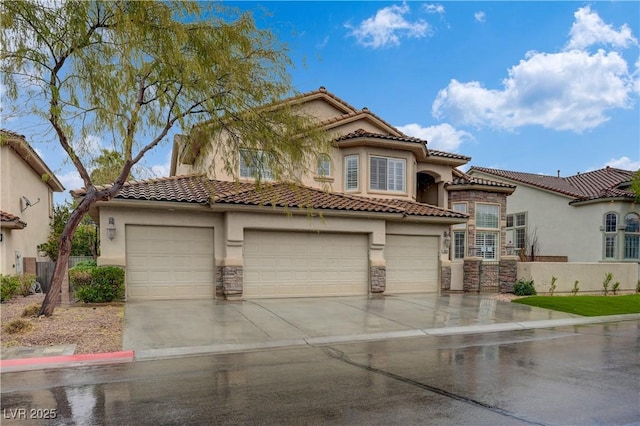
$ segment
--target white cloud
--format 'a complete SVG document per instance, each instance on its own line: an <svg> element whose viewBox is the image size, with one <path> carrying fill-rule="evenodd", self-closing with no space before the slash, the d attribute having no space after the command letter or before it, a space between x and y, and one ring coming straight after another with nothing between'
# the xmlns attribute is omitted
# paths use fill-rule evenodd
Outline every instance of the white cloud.
<svg viewBox="0 0 640 426"><path fill-rule="evenodd" d="M601 18L596 12L592 12L590 6L579 8L574 14L575 20L570 31L571 38L566 47L568 49L584 49L597 44L608 45L625 48L638 43L637 39L633 36L630 28L625 23L617 31L611 24L605 24Z"/></svg>
<svg viewBox="0 0 640 426"><path fill-rule="evenodd" d="M485 22L486 20L486 16L485 12L481 11L478 11L474 13L474 19L478 22Z"/></svg>
<svg viewBox="0 0 640 426"><path fill-rule="evenodd" d="M86 135L83 139L79 140L75 139L72 143L72 146L75 151L77 155L85 160L94 158L100 154L103 147L102 140L99 136L93 135Z"/></svg>
<svg viewBox="0 0 640 426"><path fill-rule="evenodd" d="M436 149L446 151L457 152L460 145L465 142L473 141L474 137L469 133L465 131L456 129L448 123L439 124L435 126L423 127L418 124L413 123L397 127L400 131L408 135L422 139L427 140L428 144L428 148Z"/></svg>
<svg viewBox="0 0 640 426"><path fill-rule="evenodd" d="M640 161L633 161L628 157L624 156L617 159L612 159L605 164L605 166L627 170L635 171L640 169Z"/></svg>
<svg viewBox="0 0 640 426"><path fill-rule="evenodd" d="M82 179L77 171L72 171L62 174L56 174L56 176L67 190L73 190L78 189L84 187L84 183Z"/></svg>
<svg viewBox="0 0 640 426"><path fill-rule="evenodd" d="M424 7L427 12L427 13L434 14L444 14L445 12L445 7L441 4L429 4L425 6Z"/></svg>
<svg viewBox="0 0 640 426"><path fill-rule="evenodd" d="M487 89L478 81L464 83L452 79L448 86L440 91L432 106L432 114L438 118L446 118L456 124L512 130L526 125L536 125L551 129L581 132L597 127L609 119L607 112L614 109L632 107L632 95L640 90L637 72L630 73L627 62L618 52L601 49L594 53L575 49L556 53L528 52L518 65L511 67L501 89Z"/></svg>
<svg viewBox="0 0 640 426"><path fill-rule="evenodd" d="M402 6L394 5L378 10L375 16L368 18L360 23L357 27L353 28L348 24L344 25L351 30L350 35L355 36L358 42L362 45L366 47L378 48L393 45L399 45L401 36L412 38L422 38L429 34L430 28L428 23L423 20L418 20L414 22L407 21L403 16L411 10L405 2Z"/></svg>

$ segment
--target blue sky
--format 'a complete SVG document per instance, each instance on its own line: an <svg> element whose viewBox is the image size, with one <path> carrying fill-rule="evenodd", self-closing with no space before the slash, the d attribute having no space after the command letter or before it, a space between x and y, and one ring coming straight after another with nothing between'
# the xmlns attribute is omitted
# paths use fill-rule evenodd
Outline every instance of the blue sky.
<svg viewBox="0 0 640 426"><path fill-rule="evenodd" d="M357 108L368 107L371 111L407 134L428 140L428 147L472 156L471 165L554 175L560 170L563 177L609 165L632 170L640 168L640 2L593 2L331 2L311 1L299 2L267 1L226 3L248 11L269 10L271 17L255 11L255 17L260 27L269 29L288 45L295 67L292 71L293 87L300 92L315 90L322 86ZM64 165L60 147L39 145L34 145L68 190L83 185L69 164ZM167 141L147 157L144 165L160 176L168 173L171 142ZM29 129L21 129L13 122L2 125L29 136Z"/></svg>

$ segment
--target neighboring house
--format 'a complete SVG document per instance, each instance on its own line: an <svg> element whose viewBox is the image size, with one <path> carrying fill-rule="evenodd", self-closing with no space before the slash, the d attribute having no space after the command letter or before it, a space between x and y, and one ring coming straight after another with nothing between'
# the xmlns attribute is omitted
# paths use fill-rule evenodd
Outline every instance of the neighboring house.
<svg viewBox="0 0 640 426"><path fill-rule="evenodd" d="M640 209L630 188L633 172L610 167L566 177L543 175L479 167L472 167L467 173L473 177L493 179L516 185L517 189L509 199L507 211L507 237L518 248L531 255L531 244L536 245L533 251L536 256L559 256L571 262L640 262Z"/></svg>
<svg viewBox="0 0 640 426"><path fill-rule="evenodd" d="M262 182L262 191L256 191L253 177L257 172L268 181L270 170L256 169L249 157L263 152L239 153L236 159L238 182L219 164L213 164L214 173L208 174L214 161L181 137L175 138L170 177L137 182L128 182L113 200L97 203L91 215L102 224L100 264L120 265L126 268L127 299L168 299L222 296L229 298L326 296L434 292L451 287L448 265L451 226L467 223L467 212L450 209L449 191L458 185L456 168L467 163L470 157L428 149L426 141L407 136L365 108L358 110L324 88L290 99L303 110L312 113L335 139L331 155L318 157L317 167L304 173L301 186L275 182ZM504 222L505 206L500 200L497 210L490 208L482 217L491 218L488 227ZM503 252L504 240L500 238L491 243L494 251ZM509 185L488 185L482 189L503 191ZM77 197L84 195L81 189L72 193Z"/></svg>
<svg viewBox="0 0 640 426"><path fill-rule="evenodd" d="M51 230L50 225L53 215L53 192L60 192L65 189L49 168L27 142L23 136L7 130L0 130L0 269L0 273L6 275L26 272L35 273L35 262L38 258L38 245L46 242Z"/></svg>

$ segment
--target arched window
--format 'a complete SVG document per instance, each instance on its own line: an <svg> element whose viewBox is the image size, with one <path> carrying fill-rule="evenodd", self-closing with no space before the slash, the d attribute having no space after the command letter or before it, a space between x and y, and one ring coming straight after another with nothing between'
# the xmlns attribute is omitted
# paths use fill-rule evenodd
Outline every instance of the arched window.
<svg viewBox="0 0 640 426"><path fill-rule="evenodd" d="M322 154L318 156L317 163L317 175L322 177L326 177L331 175L331 162L330 157L326 154Z"/></svg>
<svg viewBox="0 0 640 426"><path fill-rule="evenodd" d="M640 259L640 217L634 213L630 213L625 216L624 222L625 226L624 247L624 259Z"/></svg>
<svg viewBox="0 0 640 426"><path fill-rule="evenodd" d="M610 212L605 215L604 233L604 255L605 259L616 259L617 221L618 217L616 213Z"/></svg>

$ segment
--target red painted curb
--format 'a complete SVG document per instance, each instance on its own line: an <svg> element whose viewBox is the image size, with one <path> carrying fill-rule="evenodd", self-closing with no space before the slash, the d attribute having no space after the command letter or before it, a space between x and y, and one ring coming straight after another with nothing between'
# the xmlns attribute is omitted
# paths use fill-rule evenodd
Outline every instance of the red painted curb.
<svg viewBox="0 0 640 426"><path fill-rule="evenodd" d="M0 368L13 367L29 365L40 365L65 363L84 362L104 362L120 360L123 361L128 360L133 361L134 355L135 355L134 351L122 351L118 352L89 354L84 354L61 356L57 356L34 358L27 358L0 360Z"/></svg>

